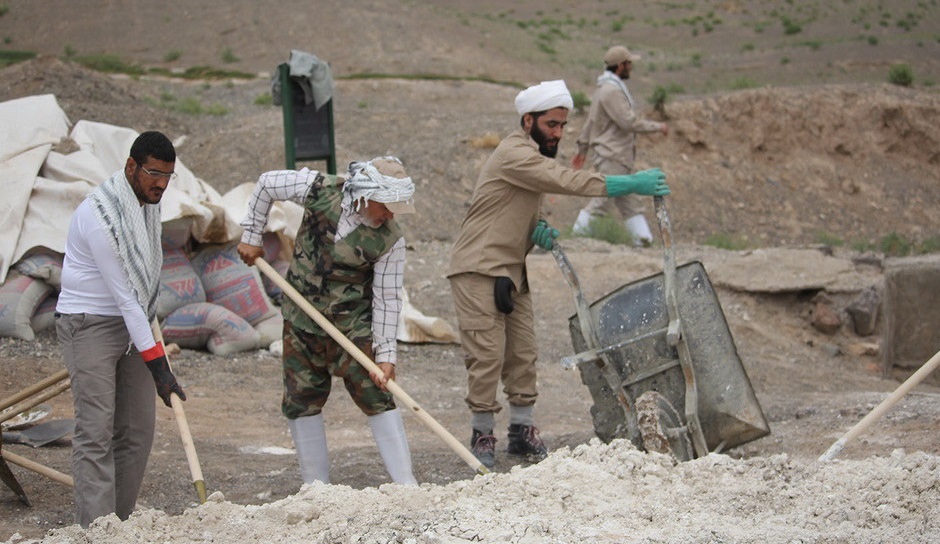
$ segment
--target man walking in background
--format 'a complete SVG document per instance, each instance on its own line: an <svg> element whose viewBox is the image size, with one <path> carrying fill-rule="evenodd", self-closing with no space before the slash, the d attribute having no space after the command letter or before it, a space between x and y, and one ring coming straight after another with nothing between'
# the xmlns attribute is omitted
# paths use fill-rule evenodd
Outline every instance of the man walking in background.
<svg viewBox="0 0 940 544"><path fill-rule="evenodd" d="M633 62L640 59L639 55L632 54L626 47L618 45L610 48L603 57L606 69L597 79L597 89L593 97L588 118L578 139L578 151L571 161L572 166L577 169L583 168L589 150L594 152L593 166L599 173L608 175L633 173L636 154L635 146L636 134L658 132L668 136L668 124L642 119L637 116L635 102L625 82L630 76ZM652 234L644 215L646 200L635 194L610 199L601 197L591 198L585 207L580 210L573 227L574 234L589 234L591 218L609 214L613 206L617 208L628 232L637 246L649 246L652 242Z"/></svg>

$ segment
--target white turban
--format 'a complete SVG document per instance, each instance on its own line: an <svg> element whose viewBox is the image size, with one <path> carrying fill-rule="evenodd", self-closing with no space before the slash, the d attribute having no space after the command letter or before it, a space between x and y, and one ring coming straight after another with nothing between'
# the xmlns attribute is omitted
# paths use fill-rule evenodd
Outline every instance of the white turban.
<svg viewBox="0 0 940 544"><path fill-rule="evenodd" d="M515 107L520 116L528 113L546 111L558 107L562 107L569 110L573 109L573 99L565 84L564 80L543 81L522 91L515 97Z"/></svg>

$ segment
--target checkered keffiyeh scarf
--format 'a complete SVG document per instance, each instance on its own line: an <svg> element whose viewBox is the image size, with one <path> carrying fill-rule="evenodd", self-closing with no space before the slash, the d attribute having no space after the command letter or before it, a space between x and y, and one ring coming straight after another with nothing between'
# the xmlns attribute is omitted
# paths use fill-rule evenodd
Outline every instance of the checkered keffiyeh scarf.
<svg viewBox="0 0 940 544"><path fill-rule="evenodd" d="M94 211L106 233L113 248L127 275L129 283L150 320L156 315L156 305L162 262L160 204L141 206L124 173L121 169L90 193Z"/></svg>
<svg viewBox="0 0 940 544"><path fill-rule="evenodd" d="M414 196L415 186L411 177L400 178L383 174L373 165L373 161L366 162L354 162L349 165L348 176L343 185L344 196L342 204L344 209L358 210L369 200L382 203L397 202L410 200ZM380 159L401 164L396 157L387 156Z"/></svg>

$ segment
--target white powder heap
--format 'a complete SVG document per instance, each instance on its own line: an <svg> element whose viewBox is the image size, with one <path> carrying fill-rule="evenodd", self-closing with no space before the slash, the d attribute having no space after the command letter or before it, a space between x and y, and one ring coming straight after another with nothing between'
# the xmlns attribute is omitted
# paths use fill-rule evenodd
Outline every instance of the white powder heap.
<svg viewBox="0 0 940 544"><path fill-rule="evenodd" d="M784 455L739 460L717 454L675 465L668 456L639 452L629 441L617 440L607 445L596 439L589 444L556 451L539 464L440 486L428 484L413 489L390 484L358 491L343 485L305 485L298 494L262 506L243 506L226 502L220 492L212 493L207 503L173 517L156 510L141 510L123 523L112 515L98 520L85 531L76 526L55 530L37 542L14 535L8 543L253 543L304 544L346 542L381 543L417 543L507 542L528 543L647 542L651 543L940 542L940 456L896 451L889 457L801 464Z"/></svg>

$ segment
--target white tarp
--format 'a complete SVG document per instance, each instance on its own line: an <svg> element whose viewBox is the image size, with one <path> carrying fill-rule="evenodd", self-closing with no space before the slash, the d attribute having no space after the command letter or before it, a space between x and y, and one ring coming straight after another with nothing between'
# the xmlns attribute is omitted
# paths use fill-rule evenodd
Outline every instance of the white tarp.
<svg viewBox="0 0 940 544"><path fill-rule="evenodd" d="M90 121L79 120L73 127L53 95L47 94L0 102L0 284L4 283L10 268L32 248L44 247L62 254L72 213L90 191L124 166L131 146L138 133L131 129ZM225 243L240 239L242 230L238 222L245 212L253 184L244 184L231 190L224 197L177 160L175 170L178 176L162 197L161 217L162 223L185 218L190 220L192 238L202 243ZM456 336L449 324L437 318L426 317L405 300L398 340L417 342L456 342ZM303 215L301 206L288 202L274 204L266 231L279 233L288 240L294 239Z"/></svg>
<svg viewBox="0 0 940 544"><path fill-rule="evenodd" d="M131 145L139 133L127 128L89 121L79 121L69 130L70 123L52 95L41 95L0 103L0 183L5 197L0 202L0 284L4 281L10 267L32 248L43 247L62 253L72 212L91 190L125 165ZM176 169L178 177L164 195L161 216L163 222L185 217L192 218L192 236L199 242L224 242L236 239L242 233L237 220L225 214L221 195L177 160Z"/></svg>

